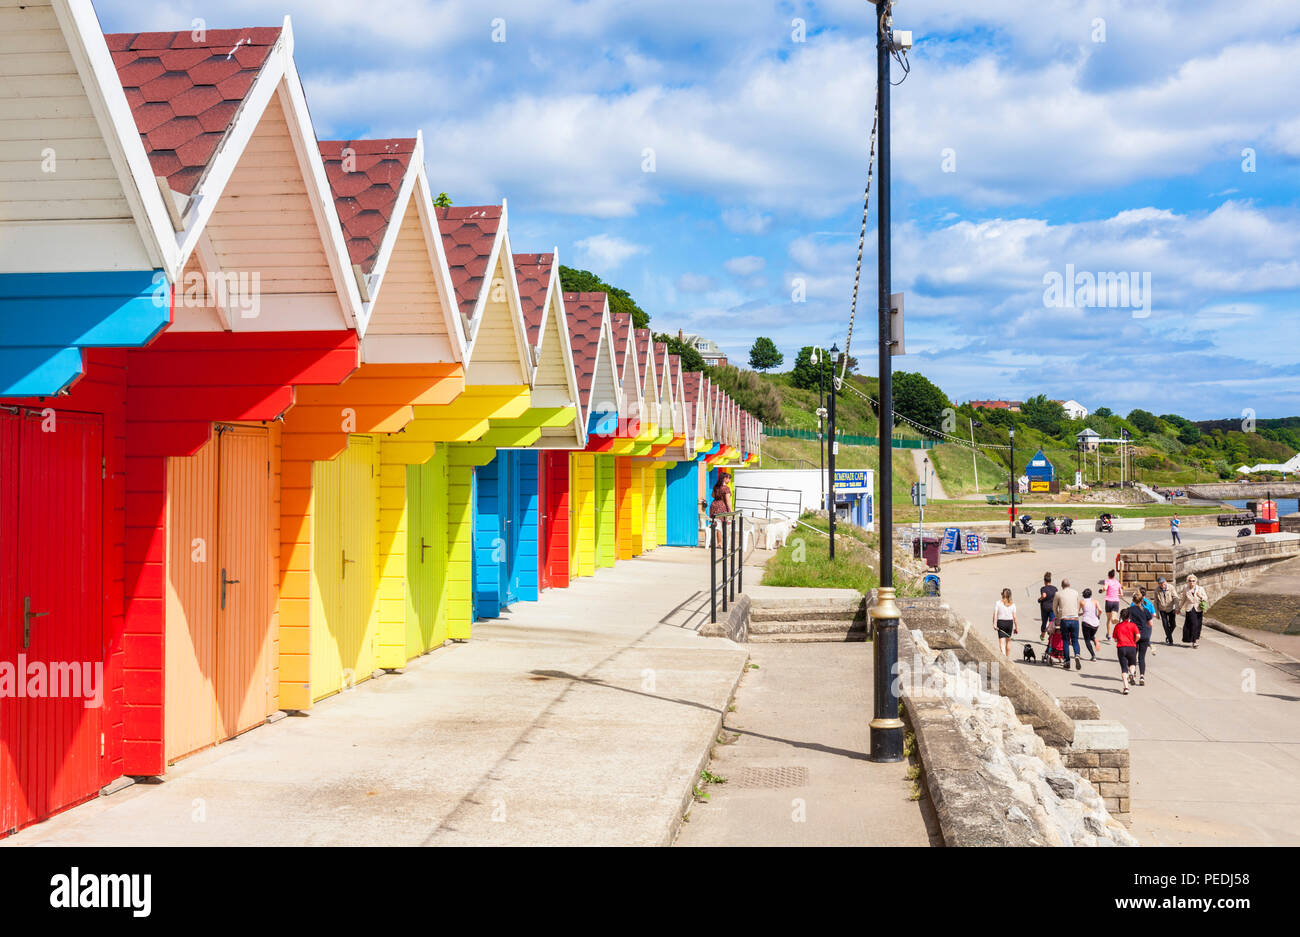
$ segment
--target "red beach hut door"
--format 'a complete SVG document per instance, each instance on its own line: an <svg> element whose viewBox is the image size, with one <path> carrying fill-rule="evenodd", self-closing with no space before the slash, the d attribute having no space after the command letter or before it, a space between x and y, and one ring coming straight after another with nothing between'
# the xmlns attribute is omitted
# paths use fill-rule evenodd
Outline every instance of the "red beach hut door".
<svg viewBox="0 0 1300 937"><path fill-rule="evenodd" d="M0 663L8 672L0 681L0 832L14 830L95 795L102 783L103 642L102 521L103 428L101 416L51 410L0 411L0 645Z"/></svg>

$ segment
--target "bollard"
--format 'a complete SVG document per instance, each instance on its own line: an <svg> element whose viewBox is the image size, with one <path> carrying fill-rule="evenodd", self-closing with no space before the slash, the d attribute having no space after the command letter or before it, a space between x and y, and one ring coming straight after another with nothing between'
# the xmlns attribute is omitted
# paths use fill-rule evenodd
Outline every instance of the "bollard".
<svg viewBox="0 0 1300 937"><path fill-rule="evenodd" d="M873 762L896 762L903 760L903 723L899 716L899 699L895 682L898 660L898 628L901 615L895 600L895 588L881 585L878 589L877 604L869 610L873 629L874 694L874 717L870 723L870 757Z"/></svg>

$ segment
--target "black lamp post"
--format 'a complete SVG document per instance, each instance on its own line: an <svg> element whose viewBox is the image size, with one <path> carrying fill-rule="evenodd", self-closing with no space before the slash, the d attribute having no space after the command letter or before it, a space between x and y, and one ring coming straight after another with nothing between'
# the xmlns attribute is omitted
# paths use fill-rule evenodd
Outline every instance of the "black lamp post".
<svg viewBox="0 0 1300 937"><path fill-rule="evenodd" d="M1013 426L1010 430L1010 478L1009 483L1010 503L1011 535L1012 539L1016 539L1016 514L1015 510L1016 498L1015 460L1014 449L1015 430Z"/></svg>
<svg viewBox="0 0 1300 937"><path fill-rule="evenodd" d="M829 399L829 434L827 464L828 468L827 486L828 490L829 554L829 558L833 561L835 557L835 540L836 498L834 488L836 444L836 406L837 390L834 370L839 354L837 344L833 344L830 350L831 360L831 383Z"/></svg>
<svg viewBox="0 0 1300 937"><path fill-rule="evenodd" d="M872 762L897 762L903 759L903 721L899 718L898 673L898 630L901 614L896 602L893 575L892 464L892 422L893 418L891 298L891 125L890 117L891 58L894 51L890 5L876 0L878 152L877 212L878 264L879 459L878 476L880 530L879 547L880 586L877 591L877 603L869 610L873 629L873 717L870 723L870 755Z"/></svg>

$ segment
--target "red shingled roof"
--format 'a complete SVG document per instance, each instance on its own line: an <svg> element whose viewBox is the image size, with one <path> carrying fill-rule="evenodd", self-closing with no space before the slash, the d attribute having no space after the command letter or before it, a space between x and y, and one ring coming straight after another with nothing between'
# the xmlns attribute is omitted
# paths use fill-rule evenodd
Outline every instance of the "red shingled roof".
<svg viewBox="0 0 1300 937"><path fill-rule="evenodd" d="M191 195L281 33L281 27L207 30L202 42L194 42L192 31L107 34L105 38L155 175L164 176L172 190Z"/></svg>
<svg viewBox="0 0 1300 937"><path fill-rule="evenodd" d="M630 333L632 329L632 319L629 313L611 315L612 339L616 353L616 364L619 380L622 380L624 372L624 364Z"/></svg>
<svg viewBox="0 0 1300 937"><path fill-rule="evenodd" d="M456 295L462 314L468 317L472 315L486 276L489 259L502 217L502 206L467 206L463 207L439 207L435 209Z"/></svg>
<svg viewBox="0 0 1300 937"><path fill-rule="evenodd" d="M372 273L386 231L391 220L400 187L410 164L416 143L414 138L363 141L321 141L319 145L341 223L345 234L352 263L360 265L364 274Z"/></svg>
<svg viewBox="0 0 1300 937"><path fill-rule="evenodd" d="M653 343L651 330L647 329L638 329L634 332L640 369L640 380L643 386L652 362L651 347Z"/></svg>
<svg viewBox="0 0 1300 937"><path fill-rule="evenodd" d="M529 345L539 345L541 329L554 258L554 254L516 254L513 258L524 320L527 326Z"/></svg>
<svg viewBox="0 0 1300 937"><path fill-rule="evenodd" d="M565 293L563 297L569 331L577 381L585 414L590 412L592 391L607 300L606 294L599 292Z"/></svg>

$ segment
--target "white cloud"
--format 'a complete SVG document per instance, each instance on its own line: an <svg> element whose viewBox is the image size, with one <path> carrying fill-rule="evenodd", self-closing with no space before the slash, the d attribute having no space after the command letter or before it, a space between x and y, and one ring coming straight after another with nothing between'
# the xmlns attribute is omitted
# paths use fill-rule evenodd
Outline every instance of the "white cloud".
<svg viewBox="0 0 1300 937"><path fill-rule="evenodd" d="M740 277L751 277L765 269L767 261L762 257L749 255L732 258L724 262L723 267L732 275Z"/></svg>
<svg viewBox="0 0 1300 937"><path fill-rule="evenodd" d="M679 276L676 281L676 288L685 293L705 293L714 289L716 283L712 277L688 272Z"/></svg>
<svg viewBox="0 0 1300 937"><path fill-rule="evenodd" d="M596 268L595 272L609 271L615 269L632 256L646 252L648 248L630 242L617 236L608 234L598 234L576 241L575 246L579 251L585 263Z"/></svg>

